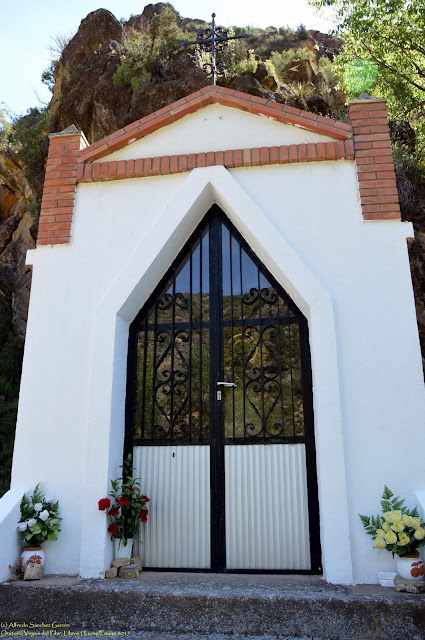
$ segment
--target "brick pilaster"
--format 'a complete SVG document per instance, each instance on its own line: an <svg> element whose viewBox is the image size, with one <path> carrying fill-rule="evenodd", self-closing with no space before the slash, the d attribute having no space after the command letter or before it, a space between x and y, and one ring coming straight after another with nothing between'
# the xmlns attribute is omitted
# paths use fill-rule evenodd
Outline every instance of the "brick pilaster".
<svg viewBox="0 0 425 640"><path fill-rule="evenodd" d="M84 135L73 125L61 132L49 135L49 147L38 231L37 246L46 245L66 244L70 242L71 228L76 186L77 161L81 149L89 145Z"/></svg>
<svg viewBox="0 0 425 640"><path fill-rule="evenodd" d="M393 219L400 220L400 209L396 184L394 164L391 148L388 121L386 107L386 101L382 99L367 98L354 100L349 103L349 121L353 129L353 134L355 155L363 216L364 220L378 220Z"/></svg>

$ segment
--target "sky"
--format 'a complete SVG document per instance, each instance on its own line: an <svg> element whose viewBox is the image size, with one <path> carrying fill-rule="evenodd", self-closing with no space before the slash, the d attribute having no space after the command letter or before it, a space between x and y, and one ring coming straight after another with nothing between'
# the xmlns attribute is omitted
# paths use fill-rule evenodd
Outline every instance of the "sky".
<svg viewBox="0 0 425 640"><path fill-rule="evenodd" d="M132 0L40 0L0 0L0 103L4 103L14 115L24 114L31 107L41 107L49 102L51 94L41 82L41 73L50 65L51 55L48 45L53 45L55 36L60 35L68 36L75 33L81 21L88 13L102 7L109 10L119 19L142 13L148 2L137 2ZM176 0L171 2L182 16L210 21L212 12L216 13L216 22L225 26L253 26L263 28L270 26L289 26L295 29L301 22L308 28L327 32L333 27L330 19L320 18L307 4L306 0L203 0L199 2L192 0Z"/></svg>

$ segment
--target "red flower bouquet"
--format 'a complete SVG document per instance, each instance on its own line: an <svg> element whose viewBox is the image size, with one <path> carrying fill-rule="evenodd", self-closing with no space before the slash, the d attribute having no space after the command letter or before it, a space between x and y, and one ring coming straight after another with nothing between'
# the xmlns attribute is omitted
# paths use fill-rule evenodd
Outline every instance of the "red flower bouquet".
<svg viewBox="0 0 425 640"><path fill-rule="evenodd" d="M112 490L109 494L110 498L102 498L98 503L98 509L107 513L110 521L108 531L111 535L111 539L118 538L125 544L128 539L137 537L140 522L147 523L148 509L145 503L149 502L149 498L140 493L140 478L133 478L132 457L130 453L121 468L123 469L122 477L111 481Z"/></svg>

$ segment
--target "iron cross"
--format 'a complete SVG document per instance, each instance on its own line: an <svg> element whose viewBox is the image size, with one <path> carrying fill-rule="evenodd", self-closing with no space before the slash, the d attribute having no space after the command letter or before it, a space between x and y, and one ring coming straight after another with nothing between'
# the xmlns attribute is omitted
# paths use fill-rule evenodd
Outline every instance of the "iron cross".
<svg viewBox="0 0 425 640"><path fill-rule="evenodd" d="M211 62L203 64L204 71L211 74L212 80L212 85L215 85L217 81L217 74L224 74L224 65L223 61L217 61L217 53L221 51L227 45L229 40L245 38L249 37L248 33L234 36L229 36L227 30L225 30L221 27L215 27L215 20L216 14L212 13L212 27L202 32L195 41L179 42L179 46L185 45L196 44L200 46L203 50L211 53Z"/></svg>

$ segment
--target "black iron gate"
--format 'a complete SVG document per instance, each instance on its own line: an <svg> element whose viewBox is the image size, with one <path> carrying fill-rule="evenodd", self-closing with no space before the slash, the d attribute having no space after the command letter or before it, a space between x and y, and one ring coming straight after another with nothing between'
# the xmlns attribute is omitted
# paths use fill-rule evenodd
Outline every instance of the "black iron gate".
<svg viewBox="0 0 425 640"><path fill-rule="evenodd" d="M214 205L130 326L128 366L125 452L131 451L134 446L207 444L210 448L211 511L211 569L219 572L226 569L224 454L225 446L233 444L304 444L306 452L311 571L317 573L321 570L317 489L313 421L311 373L307 321L293 302L249 248L219 208Z"/></svg>

